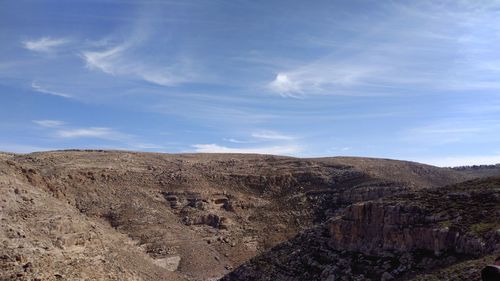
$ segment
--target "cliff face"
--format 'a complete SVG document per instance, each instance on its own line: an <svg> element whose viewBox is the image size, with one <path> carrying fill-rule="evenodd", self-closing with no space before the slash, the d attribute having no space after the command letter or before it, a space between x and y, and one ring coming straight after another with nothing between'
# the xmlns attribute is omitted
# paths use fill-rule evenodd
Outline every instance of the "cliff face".
<svg viewBox="0 0 500 281"><path fill-rule="evenodd" d="M454 266L464 260L484 257L500 251L500 178L472 181L448 187L409 192L377 201L363 202L352 204L321 225L300 234L293 239L276 247L227 275L224 280L266 280L270 276L275 280L378 280L405 279L425 274L426 278L432 278L432 270ZM447 280L480 280L480 267L458 270Z"/></svg>
<svg viewBox="0 0 500 281"><path fill-rule="evenodd" d="M376 255L385 251L408 252L419 250L431 251L437 256L447 252L453 252L466 255L478 255L490 252L495 248L494 242L498 240L498 233L492 233L488 240L483 240L469 233L465 233L456 228L444 227L439 225L440 220L426 210L417 206L407 205L369 202L356 204L347 208L343 217L328 222L331 236L331 247L341 250L358 251L367 254Z"/></svg>

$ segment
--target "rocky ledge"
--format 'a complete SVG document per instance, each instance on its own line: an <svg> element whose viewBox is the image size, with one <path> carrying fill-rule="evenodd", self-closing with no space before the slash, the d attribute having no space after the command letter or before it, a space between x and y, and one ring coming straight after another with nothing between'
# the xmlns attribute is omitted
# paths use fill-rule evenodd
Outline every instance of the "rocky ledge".
<svg viewBox="0 0 500 281"><path fill-rule="evenodd" d="M287 280L291 281L310 280L405 280L425 274L426 278L432 278L434 270L441 270L448 267L454 267L455 274L447 280L480 280L479 268L460 267L465 261L488 257L500 251L500 177L471 181L447 187L410 192L385 199L353 204L321 225L303 232L291 240L281 244L238 268L223 278L223 280ZM460 278L467 275L467 279Z"/></svg>

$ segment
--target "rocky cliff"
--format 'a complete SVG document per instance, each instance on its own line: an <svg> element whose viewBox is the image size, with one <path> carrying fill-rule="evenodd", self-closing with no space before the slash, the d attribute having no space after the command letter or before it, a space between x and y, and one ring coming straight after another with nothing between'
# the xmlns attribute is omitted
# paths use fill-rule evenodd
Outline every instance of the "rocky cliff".
<svg viewBox="0 0 500 281"><path fill-rule="evenodd" d="M432 279L433 271L462 264L466 260L482 259L486 262L493 259L490 255L500 252L500 178L490 178L483 180L477 180L447 187L408 192L380 200L352 204L338 214L321 225L303 232L291 240L276 247L227 275L223 280L400 280L422 276ZM482 267L479 263L475 268L457 267L447 280L480 280L479 272Z"/></svg>

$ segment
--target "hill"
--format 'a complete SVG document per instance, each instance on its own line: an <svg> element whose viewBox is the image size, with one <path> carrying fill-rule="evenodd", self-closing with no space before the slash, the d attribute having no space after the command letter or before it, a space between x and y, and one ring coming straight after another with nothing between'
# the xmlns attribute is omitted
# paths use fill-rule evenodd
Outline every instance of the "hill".
<svg viewBox="0 0 500 281"><path fill-rule="evenodd" d="M278 245L327 224L357 204L390 196L397 196L462 182L475 176L452 169L441 168L410 162L368 158L328 158L308 159L263 155L219 154L182 154L178 155L111 151L74 151L39 152L25 155L0 153L0 185L1 233L0 280L35 279L45 280L70 279L144 280L216 280L254 257L267 254Z"/></svg>

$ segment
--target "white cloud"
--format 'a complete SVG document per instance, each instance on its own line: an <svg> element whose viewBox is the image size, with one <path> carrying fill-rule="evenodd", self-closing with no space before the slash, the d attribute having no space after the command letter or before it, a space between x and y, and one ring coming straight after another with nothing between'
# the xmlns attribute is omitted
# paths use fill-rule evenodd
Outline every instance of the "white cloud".
<svg viewBox="0 0 500 281"><path fill-rule="evenodd" d="M288 141L297 139L296 138L296 137L279 133L274 131L264 130L256 132L255 132L251 134L252 137L257 139L266 140L286 140Z"/></svg>
<svg viewBox="0 0 500 281"><path fill-rule="evenodd" d="M131 20L126 37L118 37L117 34L112 34L100 40L87 41L86 46L80 52L80 56L88 69L100 71L118 78L141 80L158 85L165 86L170 86L186 82L191 81L197 77L192 67L192 61L185 54L183 50L175 51L170 49L170 45L165 44L163 35L169 34L169 30L162 29L162 35L156 35L158 23L157 19L163 11L149 7L140 11L138 15Z"/></svg>
<svg viewBox="0 0 500 281"><path fill-rule="evenodd" d="M40 85L35 81L33 81L31 85L32 88L36 91L42 93L60 97L68 98L72 98L72 96L68 94L50 90Z"/></svg>
<svg viewBox="0 0 500 281"><path fill-rule="evenodd" d="M378 73L382 72L384 67L371 64L367 64L361 65L352 61L348 63L339 62L331 58L326 59L304 65L296 69L285 72L281 72L277 74L274 80L267 85L270 90L284 96L297 98L309 94L318 94L333 93L340 94L347 88L362 85L368 78L373 77Z"/></svg>
<svg viewBox="0 0 500 281"><path fill-rule="evenodd" d="M43 37L39 39L23 41L23 45L26 49L37 52L51 52L55 50L56 48L69 42L69 40L61 38L57 39L52 38L48 37Z"/></svg>
<svg viewBox="0 0 500 281"><path fill-rule="evenodd" d="M110 128L100 127L91 127L87 128L69 129L56 130L56 136L62 138L94 138L110 140L122 140L128 137L124 134L114 130Z"/></svg>
<svg viewBox="0 0 500 281"><path fill-rule="evenodd" d="M233 148L219 145L215 144L195 144L193 146L196 152L207 153L241 153L262 154L285 155L295 155L302 151L302 147L295 145L272 146L262 147L238 148Z"/></svg>
<svg viewBox="0 0 500 281"><path fill-rule="evenodd" d="M300 94L302 93L302 89L300 84L297 82L290 79L287 74L283 73L278 73L273 81L269 84L269 88L273 91L285 96Z"/></svg>
<svg viewBox="0 0 500 281"><path fill-rule="evenodd" d="M34 123L40 126L44 127L53 128L62 126L66 123L65 122L57 120L33 120Z"/></svg>
<svg viewBox="0 0 500 281"><path fill-rule="evenodd" d="M241 144L248 143L252 143L252 141L241 140L232 138L223 138L223 140L228 142Z"/></svg>
<svg viewBox="0 0 500 281"><path fill-rule="evenodd" d="M95 51L83 52L82 55L86 63L86 66L90 69L97 69L102 71L108 74L115 75L117 71L116 61L118 60L120 53L124 52L125 46L118 46L99 52Z"/></svg>
<svg viewBox="0 0 500 281"><path fill-rule="evenodd" d="M194 78L194 74L188 69L189 62L185 61L171 64L166 66L155 63L149 62L143 58L136 58L132 50L135 43L130 42L126 42L100 51L85 51L80 54L85 61L87 68L94 70L98 70L111 75L118 76L131 77L149 82L155 84L165 86L169 86L185 82Z"/></svg>
<svg viewBox="0 0 500 281"><path fill-rule="evenodd" d="M55 120L33 120L34 123L49 130L51 136L56 138L70 141L76 139L84 138L105 140L120 143L120 147L125 149L154 150L164 149L164 146L152 143L142 141L141 139L134 135L124 133L114 129L105 127L87 127L81 128L69 127L66 122ZM112 145L113 149L118 146Z"/></svg>

